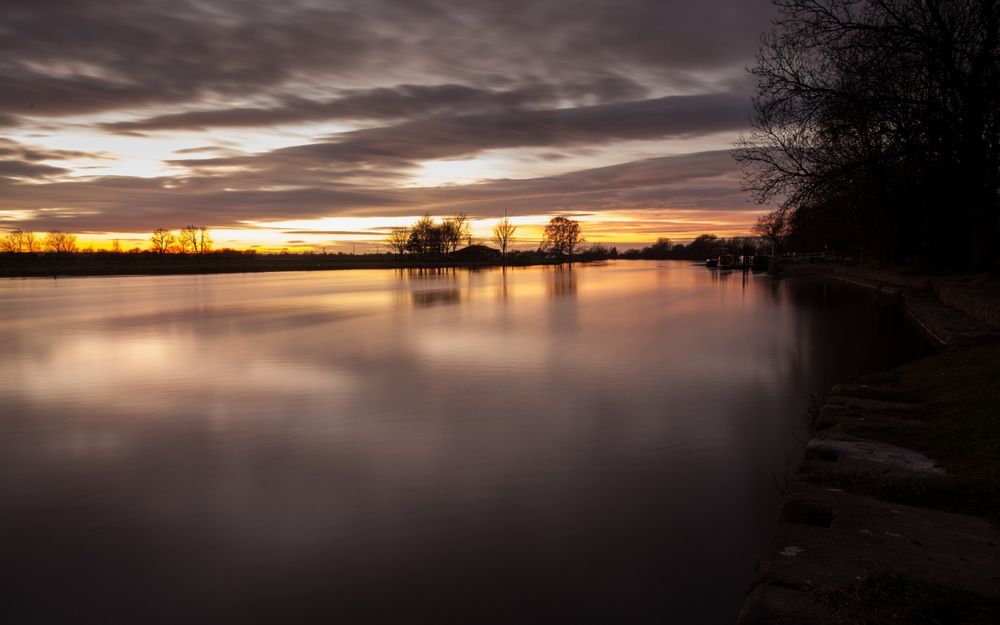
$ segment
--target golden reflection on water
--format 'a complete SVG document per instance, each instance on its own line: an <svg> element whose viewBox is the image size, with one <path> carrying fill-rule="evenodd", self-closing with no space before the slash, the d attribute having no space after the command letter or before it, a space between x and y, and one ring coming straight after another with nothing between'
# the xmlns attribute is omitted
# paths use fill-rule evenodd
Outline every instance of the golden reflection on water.
<svg viewBox="0 0 1000 625"><path fill-rule="evenodd" d="M619 262L587 265L471 270L388 270L232 275L0 281L0 530L17 548L6 557L19 598L50 590L64 597L50 620L93 617L102 605L122 622L182 621L190 613L213 614L216 621L253 622L266 606L293 620L512 622L545 615L548 622L633 613L639 623L663 614L705 622L731 620L742 598L762 536L774 514L773 479L797 453L808 393L863 370L886 366L921 349L891 306L866 293L669 262ZM122 604L106 597L110 587L124 587L138 601ZM28 617L37 605L16 599L14 611ZM62 551L44 551L56 532Z"/></svg>

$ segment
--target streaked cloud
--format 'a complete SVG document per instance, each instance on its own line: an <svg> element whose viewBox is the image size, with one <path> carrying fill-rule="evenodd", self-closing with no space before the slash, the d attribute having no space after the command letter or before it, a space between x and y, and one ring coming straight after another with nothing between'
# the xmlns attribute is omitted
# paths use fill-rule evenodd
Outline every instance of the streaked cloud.
<svg viewBox="0 0 1000 625"><path fill-rule="evenodd" d="M34 218L21 220L26 226L41 230L68 223L62 210L46 210L66 197L76 198L70 217L80 231L98 232L116 228L129 232L146 231L158 227L203 221L209 206L214 227L240 227L249 223L298 219L316 219L326 216L385 216L466 212L475 217L493 217L507 209L524 215L579 210L662 209L739 210L751 209L741 192L727 150L645 160L533 179L490 180L470 185L439 187L369 187L346 184L330 184L284 190L228 190L225 176L176 185L169 179L110 177L91 180L30 184L0 181L0 210L36 210Z"/></svg>
<svg viewBox="0 0 1000 625"><path fill-rule="evenodd" d="M559 212L601 212L608 228L630 231L614 214L657 214L656 228L670 222L661 211L712 213L732 220L753 209L740 194L738 170L724 150L748 122L750 84L743 73L773 12L769 0L574 0L489 2L485 0L368 0L261 2L250 0L9 1L0 28L0 123L8 137L0 141L0 226L131 233L188 223L245 230L252 241L254 224L344 216L387 217L462 211L485 219L504 209L539 216ZM320 228L309 235L361 237L363 230ZM447 176L451 163L462 175Z"/></svg>

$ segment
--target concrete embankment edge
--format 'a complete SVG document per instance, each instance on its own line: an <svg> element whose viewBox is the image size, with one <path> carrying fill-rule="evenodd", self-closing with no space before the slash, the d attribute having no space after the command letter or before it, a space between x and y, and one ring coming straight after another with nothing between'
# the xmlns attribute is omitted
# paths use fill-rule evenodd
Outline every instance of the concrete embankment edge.
<svg viewBox="0 0 1000 625"><path fill-rule="evenodd" d="M996 525L977 517L895 504L825 485L815 477L829 471L864 471L908 477L942 471L933 461L911 450L844 434L844 426L861 420L869 423L907 418L920 407L892 394L895 389L843 384L835 386L817 418L816 428L797 472L791 476L776 525L762 551L758 566L738 621L740 625L827 624L842 622L824 596L828 589L849 587L854 581L874 572L901 571L927 581L994 595L1000 575L1000 533ZM996 337L1000 318L1000 299L959 279L937 280L894 275L876 271L839 268L810 268L809 274L826 276L902 298L908 316L938 349L953 349Z"/></svg>

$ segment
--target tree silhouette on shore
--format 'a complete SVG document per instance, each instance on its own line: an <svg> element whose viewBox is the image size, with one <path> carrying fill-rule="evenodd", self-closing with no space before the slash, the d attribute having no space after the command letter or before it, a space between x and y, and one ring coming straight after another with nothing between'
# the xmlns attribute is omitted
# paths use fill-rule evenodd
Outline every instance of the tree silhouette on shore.
<svg viewBox="0 0 1000 625"><path fill-rule="evenodd" d="M497 245L501 252L503 258L506 259L508 251L512 245L517 228L506 215L493 227L492 234L492 240Z"/></svg>
<svg viewBox="0 0 1000 625"><path fill-rule="evenodd" d="M558 216L551 219L545 227L542 248L551 253L572 258L575 247L581 241L579 222L564 217Z"/></svg>
<svg viewBox="0 0 1000 625"><path fill-rule="evenodd" d="M791 225L790 236L817 241L833 237L856 253L864 249L887 260L983 267L997 257L1000 177L1000 0L775 0L779 13L771 33L764 36L752 73L758 79L751 133L742 139L734 155L744 166L746 187L761 203L780 202Z"/></svg>

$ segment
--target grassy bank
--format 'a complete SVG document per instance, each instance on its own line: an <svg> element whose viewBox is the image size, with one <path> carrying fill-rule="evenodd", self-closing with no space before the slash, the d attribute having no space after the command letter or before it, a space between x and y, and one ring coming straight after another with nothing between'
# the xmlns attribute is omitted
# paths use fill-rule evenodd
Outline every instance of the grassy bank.
<svg viewBox="0 0 1000 625"><path fill-rule="evenodd" d="M841 623L852 623L860 625L938 625L949 624L980 625L995 625L997 616L1000 612L1000 598L990 597L950 585L930 583L903 573L873 573L860 576L846 587L822 593L822 598Z"/></svg>
<svg viewBox="0 0 1000 625"><path fill-rule="evenodd" d="M845 428L849 434L914 449L937 461L948 472L942 476L917 476L893 479L871 474L845 475L839 478L839 486L877 496L886 500L928 508L980 515L1000 522L1000 343L993 343L949 351L910 363L892 371L867 377L863 382L875 386L891 386L907 397L921 402L922 409L911 418L852 425Z"/></svg>
<svg viewBox="0 0 1000 625"><path fill-rule="evenodd" d="M948 350L860 380L871 389L872 399L911 402L920 407L914 412L888 413L867 418L841 420L834 436L876 441L921 452L944 469L944 473L901 473L836 469L805 473L804 477L812 483L907 506L982 517L995 526L1000 522L1000 340L971 347ZM874 569L860 569L850 582L815 589L816 599L829 610L837 622L864 625L931 625L943 623L966 623L973 625L1000 624L1000 584L992 594L910 573L889 550ZM932 533L920 540L908 539L919 548L941 548L937 543L948 539ZM1000 538L985 538L978 548L987 554L1000 551ZM958 551L949 557L967 562L974 554ZM900 518L899 536L907 535L907 518Z"/></svg>
<svg viewBox="0 0 1000 625"><path fill-rule="evenodd" d="M1000 339L977 342L982 332L970 331L969 324L995 328L1000 304L1000 278L986 274L938 276L904 274L875 267L849 267L830 265L821 268L799 267L792 274L814 271L878 289L891 288L907 297L907 309L943 335L948 329L973 336L974 344L955 347L889 371L867 376L859 381L869 386L875 400L882 389L890 395L886 399L918 403L921 409L913 415L860 421L841 426L848 436L879 441L915 450L938 462L946 474L894 477L865 473L826 474L821 479L851 491L876 496L887 501L981 516L1000 522Z"/></svg>
<svg viewBox="0 0 1000 625"><path fill-rule="evenodd" d="M781 622L871 625L1000 624L1000 407L1000 341L997 337L1000 288L992 276L915 276L895 274L879 268L828 266L789 271L790 275L813 274L825 275L904 297L908 314L942 351L887 371L836 386L815 411L816 429L799 470L791 477L781 517L762 555L758 575L740 619L741 625Z"/></svg>
<svg viewBox="0 0 1000 625"><path fill-rule="evenodd" d="M889 477L868 473L850 473L826 475L821 479L842 488L894 502L948 511L973 514L1000 521L1000 341L941 353L902 366L892 371L869 376L861 381L876 388L891 387L902 397L920 402L921 410L910 418L888 419L848 425L843 428L849 435L880 441L916 450L937 461L947 472L943 475Z"/></svg>

